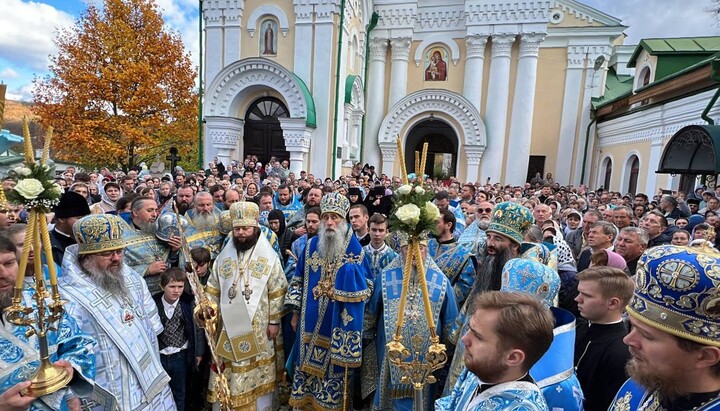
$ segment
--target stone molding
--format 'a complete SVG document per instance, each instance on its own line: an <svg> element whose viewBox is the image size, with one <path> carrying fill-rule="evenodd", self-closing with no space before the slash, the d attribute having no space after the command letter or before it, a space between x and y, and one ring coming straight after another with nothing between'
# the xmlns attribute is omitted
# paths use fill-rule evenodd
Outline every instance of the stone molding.
<svg viewBox="0 0 720 411"><path fill-rule="evenodd" d="M502 23L506 24L529 23L547 23L549 17L550 1L546 0L529 0L525 1L484 2L482 3L476 2L466 2L465 10L466 14L466 24L489 24Z"/></svg>
<svg viewBox="0 0 720 411"><path fill-rule="evenodd" d="M374 37L370 39L370 50L369 57L370 61L380 61L385 62L387 55L387 51L389 43L387 38Z"/></svg>
<svg viewBox="0 0 720 411"><path fill-rule="evenodd" d="M492 49L491 58L504 57L510 57L513 43L515 42L516 36L515 34L499 34L492 36Z"/></svg>
<svg viewBox="0 0 720 411"><path fill-rule="evenodd" d="M424 89L406 96L394 105L383 120L378 133L379 143L394 144L396 136L400 135L403 128L412 118L424 113L443 113L452 118L460 124L462 135L458 135L461 144L483 150L486 146L486 127L477 109L464 97L456 93L440 89Z"/></svg>
<svg viewBox="0 0 720 411"><path fill-rule="evenodd" d="M236 118L218 117L206 117L207 136L210 142L211 141L213 146L224 146L234 148L243 136L244 125L244 121Z"/></svg>
<svg viewBox="0 0 720 411"><path fill-rule="evenodd" d="M520 39L519 58L528 57L538 57L540 45L543 41L546 35L542 33L529 33L527 34L522 34Z"/></svg>
<svg viewBox="0 0 720 411"><path fill-rule="evenodd" d="M275 62L262 58L249 58L237 61L224 68L212 81L206 92L205 116L220 116L233 117L237 115L236 105L242 100L238 96L249 88L262 86L274 89L282 95L292 118L307 118L307 108L304 94L292 74L287 69Z"/></svg>
<svg viewBox="0 0 720 411"><path fill-rule="evenodd" d="M417 4L404 4L402 5L375 5L375 11L379 14L378 24L376 29L380 29L395 30L404 28L413 29L415 25L417 16Z"/></svg>
<svg viewBox="0 0 720 411"><path fill-rule="evenodd" d="M487 44L488 40L488 36L475 35L465 36L467 52L467 59L476 57L484 59L485 52L485 48Z"/></svg>
<svg viewBox="0 0 720 411"><path fill-rule="evenodd" d="M254 9L250 15L247 22L247 30L251 37L255 37L254 36L258 22L262 17L268 16L272 16L277 19L279 28L284 38L286 36L289 30L289 25L287 17L284 11L275 5L269 4L263 4Z"/></svg>
<svg viewBox="0 0 720 411"><path fill-rule="evenodd" d="M436 33L428 36L419 44L415 51L414 60L416 67L419 67L423 62L425 51L427 48L433 44L441 44L448 48L450 57L450 58L455 66L459 60L460 56L459 48L456 42L450 33Z"/></svg>
<svg viewBox="0 0 720 411"><path fill-rule="evenodd" d="M390 40L391 52L391 56L392 60L398 60L407 61L409 57L410 51L410 47L412 44L412 39L409 37L402 37L398 38L394 38Z"/></svg>
<svg viewBox="0 0 720 411"><path fill-rule="evenodd" d="M484 152L484 147L480 149L476 146L468 146L464 146L467 161L468 165L475 166L479 165Z"/></svg>
<svg viewBox="0 0 720 411"><path fill-rule="evenodd" d="M417 32L443 30L456 30L464 28L465 18L465 14L463 10L442 10L433 9L429 10L418 10L415 25L415 31Z"/></svg>

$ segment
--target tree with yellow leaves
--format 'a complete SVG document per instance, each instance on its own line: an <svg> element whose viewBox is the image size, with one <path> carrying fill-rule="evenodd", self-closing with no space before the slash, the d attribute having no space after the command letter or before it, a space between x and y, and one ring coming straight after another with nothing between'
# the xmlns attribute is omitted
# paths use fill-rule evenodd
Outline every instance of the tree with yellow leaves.
<svg viewBox="0 0 720 411"><path fill-rule="evenodd" d="M196 72L178 34L163 28L163 20L153 0L104 0L102 10L91 4L71 28L60 31L55 40L59 54L50 57L49 76L35 79L34 110L43 125L54 127L56 137L53 141L55 157L89 166L118 166L126 170L144 160L149 164L156 154L165 154L172 145L177 147L184 161L191 164L197 164L197 93L195 84Z"/></svg>

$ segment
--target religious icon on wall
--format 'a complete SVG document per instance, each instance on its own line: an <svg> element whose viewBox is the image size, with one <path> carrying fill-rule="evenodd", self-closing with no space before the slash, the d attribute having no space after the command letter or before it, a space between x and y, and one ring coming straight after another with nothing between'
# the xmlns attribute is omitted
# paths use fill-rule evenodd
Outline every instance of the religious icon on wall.
<svg viewBox="0 0 720 411"><path fill-rule="evenodd" d="M428 50L425 56L425 81L446 81L447 77L447 69L448 53L443 47L433 47Z"/></svg>
<svg viewBox="0 0 720 411"><path fill-rule="evenodd" d="M260 43L260 55L277 55L277 23L271 19L267 19L262 22L260 27L261 27L259 39Z"/></svg>

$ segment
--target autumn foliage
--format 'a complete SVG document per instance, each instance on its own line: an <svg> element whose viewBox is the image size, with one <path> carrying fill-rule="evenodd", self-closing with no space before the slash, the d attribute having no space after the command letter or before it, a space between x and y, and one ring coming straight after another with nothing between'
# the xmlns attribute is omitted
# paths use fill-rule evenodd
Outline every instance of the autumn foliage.
<svg viewBox="0 0 720 411"><path fill-rule="evenodd" d="M171 146L175 146L185 161L195 164L197 157L197 94L195 83L196 73L178 35L163 28L163 20L152 0L104 0L102 11L91 4L72 28L60 31L55 40L58 50L58 55L51 56L50 75L35 79L34 110L44 126L54 126L55 132L53 147L57 158L90 166L118 166L126 169L142 161L150 164L156 153L165 154Z"/></svg>

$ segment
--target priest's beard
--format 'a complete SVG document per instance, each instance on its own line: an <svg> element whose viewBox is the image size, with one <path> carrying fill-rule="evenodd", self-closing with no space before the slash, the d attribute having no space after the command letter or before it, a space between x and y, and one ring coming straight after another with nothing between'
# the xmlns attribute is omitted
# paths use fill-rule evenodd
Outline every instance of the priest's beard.
<svg viewBox="0 0 720 411"><path fill-rule="evenodd" d="M13 288L12 288L7 291L0 293L0 317L3 313L4 309L10 306L12 302L12 298L14 290Z"/></svg>
<svg viewBox="0 0 720 411"><path fill-rule="evenodd" d="M184 215L188 211L190 207L190 203L182 202L178 202L176 199L176 205L179 214Z"/></svg>
<svg viewBox="0 0 720 411"><path fill-rule="evenodd" d="M100 257L89 256L81 261L79 262L84 272L99 286L113 295L118 297L129 296L129 291L126 287L122 270L124 263L120 262L109 266L105 269L101 269L96 262L95 258L99 258Z"/></svg>
<svg viewBox="0 0 720 411"><path fill-rule="evenodd" d="M215 218L212 212L198 211L193 218L194 226L200 229L211 228L215 225Z"/></svg>
<svg viewBox="0 0 720 411"><path fill-rule="evenodd" d="M479 258L479 266L476 273L474 285L471 295L476 295L481 292L488 291L497 291L501 289L502 270L506 262L512 258L511 250L507 248L503 250L499 250L494 256L487 253L487 248L485 248Z"/></svg>
<svg viewBox="0 0 720 411"><path fill-rule="evenodd" d="M344 254L345 250L345 237L349 228L349 224L343 221L334 228L327 227L324 221L321 221L318 233L319 238L318 243L318 248L321 256L331 258Z"/></svg>
<svg viewBox="0 0 720 411"><path fill-rule="evenodd" d="M246 251L250 249L255 246L259 238L260 232L260 228L255 228L254 234L249 237L240 238L234 235L233 236L233 243L237 251Z"/></svg>
<svg viewBox="0 0 720 411"><path fill-rule="evenodd" d="M661 402L671 401L683 396L684 393L680 392L681 381L681 377L679 378L677 373L671 371L677 369L670 364L660 365L663 369L657 369L650 371L643 367L642 362L632 357L626 365L626 371L629 377L633 379L643 386L652 391L655 391ZM666 372L659 372L662 370L666 370Z"/></svg>
<svg viewBox="0 0 720 411"><path fill-rule="evenodd" d="M490 221L488 220L480 219L482 220L476 220L477 222L478 227L482 230L485 231L489 226Z"/></svg>
<svg viewBox="0 0 720 411"><path fill-rule="evenodd" d="M157 226L155 221L151 221L153 222L149 222L141 223L138 225L141 231L145 234L152 235L154 236L157 232Z"/></svg>
<svg viewBox="0 0 720 411"><path fill-rule="evenodd" d="M465 350L464 362L466 367L469 371L477 376L479 380L484 382L493 381L497 381L498 378L506 373L508 369L508 365L504 364L500 356L489 356L485 354L484 358L474 359L469 350Z"/></svg>

